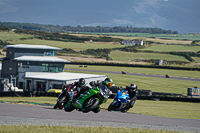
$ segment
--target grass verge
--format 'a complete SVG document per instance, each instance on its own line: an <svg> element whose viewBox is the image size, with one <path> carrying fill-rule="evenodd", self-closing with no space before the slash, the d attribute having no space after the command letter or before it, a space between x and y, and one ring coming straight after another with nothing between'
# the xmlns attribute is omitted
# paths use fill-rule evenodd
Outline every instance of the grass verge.
<svg viewBox="0 0 200 133"><path fill-rule="evenodd" d="M44 133L64 133L62 132L71 133L107 133L118 133L116 132L125 133L161 133L179 133L181 132L173 131L161 130L157 130L139 129L122 128L104 127L79 127L61 126L44 126L26 125L19 125L21 126L15 125L0 125L0 132L5 133L9 133L13 132L18 133L39 133L37 132Z"/></svg>
<svg viewBox="0 0 200 133"><path fill-rule="evenodd" d="M173 118L192 119L200 119L200 113L198 113L200 109L199 103L176 102L158 101L157 101L137 100L133 108L132 108L127 112L132 113L144 115L149 115L165 117ZM0 97L0 101L27 103L36 103L52 105L52 109L54 104L55 105L57 98L55 97ZM107 99L109 100L105 103L101 105L101 108L105 110L107 110L108 107L113 100L114 99Z"/></svg>

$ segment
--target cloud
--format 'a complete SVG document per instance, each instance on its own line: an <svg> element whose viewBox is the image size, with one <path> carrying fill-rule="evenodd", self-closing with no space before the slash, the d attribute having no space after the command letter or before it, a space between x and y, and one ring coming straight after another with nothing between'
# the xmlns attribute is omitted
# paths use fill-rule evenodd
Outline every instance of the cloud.
<svg viewBox="0 0 200 133"><path fill-rule="evenodd" d="M151 14L157 12L160 7L161 7L160 0L141 0L141 1L134 3L136 4L132 7L134 11L140 14Z"/></svg>
<svg viewBox="0 0 200 133"><path fill-rule="evenodd" d="M112 22L113 23L117 25L133 25L133 22L129 20L125 19L113 19Z"/></svg>
<svg viewBox="0 0 200 133"><path fill-rule="evenodd" d="M0 13L6 13L11 12L15 12L19 9L18 8L11 5L10 5L8 1L4 0L2 1L0 1Z"/></svg>
<svg viewBox="0 0 200 133"><path fill-rule="evenodd" d="M158 27L164 25L166 25L167 21L167 19L160 12L163 7L162 0L142 0L135 2L133 6L132 7L134 13L135 13L132 19L135 24L135 26L148 27Z"/></svg>

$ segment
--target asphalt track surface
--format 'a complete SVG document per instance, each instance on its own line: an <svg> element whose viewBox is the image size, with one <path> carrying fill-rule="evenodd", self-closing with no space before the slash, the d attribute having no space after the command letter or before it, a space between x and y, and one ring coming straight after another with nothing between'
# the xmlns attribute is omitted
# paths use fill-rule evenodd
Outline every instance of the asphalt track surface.
<svg viewBox="0 0 200 133"><path fill-rule="evenodd" d="M53 109L53 106L47 106L22 104L0 103L0 125L23 125L27 124L36 125L45 125L52 126L50 125L59 126L97 126L106 126L115 127L138 128L148 129L165 130L175 131L196 132L200 132L200 119L182 119L170 118L154 116L142 115L130 113L113 112L109 112L106 110L102 110L98 113L88 112L90 113L83 113L76 110L70 112L66 112L63 110L57 109Z"/></svg>
<svg viewBox="0 0 200 133"><path fill-rule="evenodd" d="M165 78L165 75L156 75L150 74L136 73L126 73L126 75L141 76L151 77L158 78ZM70 69L70 70L76 71L95 72L105 73L118 74L123 74L120 72L106 71L95 70L81 69ZM184 77L170 76L169 80L170 79L182 80L193 81L200 81L200 78L196 78Z"/></svg>

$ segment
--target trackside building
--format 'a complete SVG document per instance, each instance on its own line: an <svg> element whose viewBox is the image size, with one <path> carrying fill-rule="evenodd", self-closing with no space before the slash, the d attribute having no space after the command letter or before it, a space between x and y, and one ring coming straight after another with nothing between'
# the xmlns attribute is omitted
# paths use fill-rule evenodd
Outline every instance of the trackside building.
<svg viewBox="0 0 200 133"><path fill-rule="evenodd" d="M106 75L84 74L76 73L64 72L64 66L71 63L69 61L55 57L56 51L63 49L44 45L36 45L18 44L14 45L9 45L5 46L6 50L6 58L1 58L2 64L1 70L0 87L0 91L11 91L9 84L13 84L13 86L17 87L24 90L24 92L35 91L45 92L51 89L61 89L64 84L72 83L76 81L80 78L86 78L86 83L87 85L90 81L103 80L107 77Z"/></svg>

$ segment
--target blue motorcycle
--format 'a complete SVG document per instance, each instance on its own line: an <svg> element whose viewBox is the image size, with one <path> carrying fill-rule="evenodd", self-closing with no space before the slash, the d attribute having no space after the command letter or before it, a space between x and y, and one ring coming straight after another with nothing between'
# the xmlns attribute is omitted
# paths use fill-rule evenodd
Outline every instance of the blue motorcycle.
<svg viewBox="0 0 200 133"><path fill-rule="evenodd" d="M109 111L116 111L127 112L129 109L129 101L128 103L129 96L128 91L124 90L122 90L118 92L117 93L112 103L109 105L108 110Z"/></svg>

